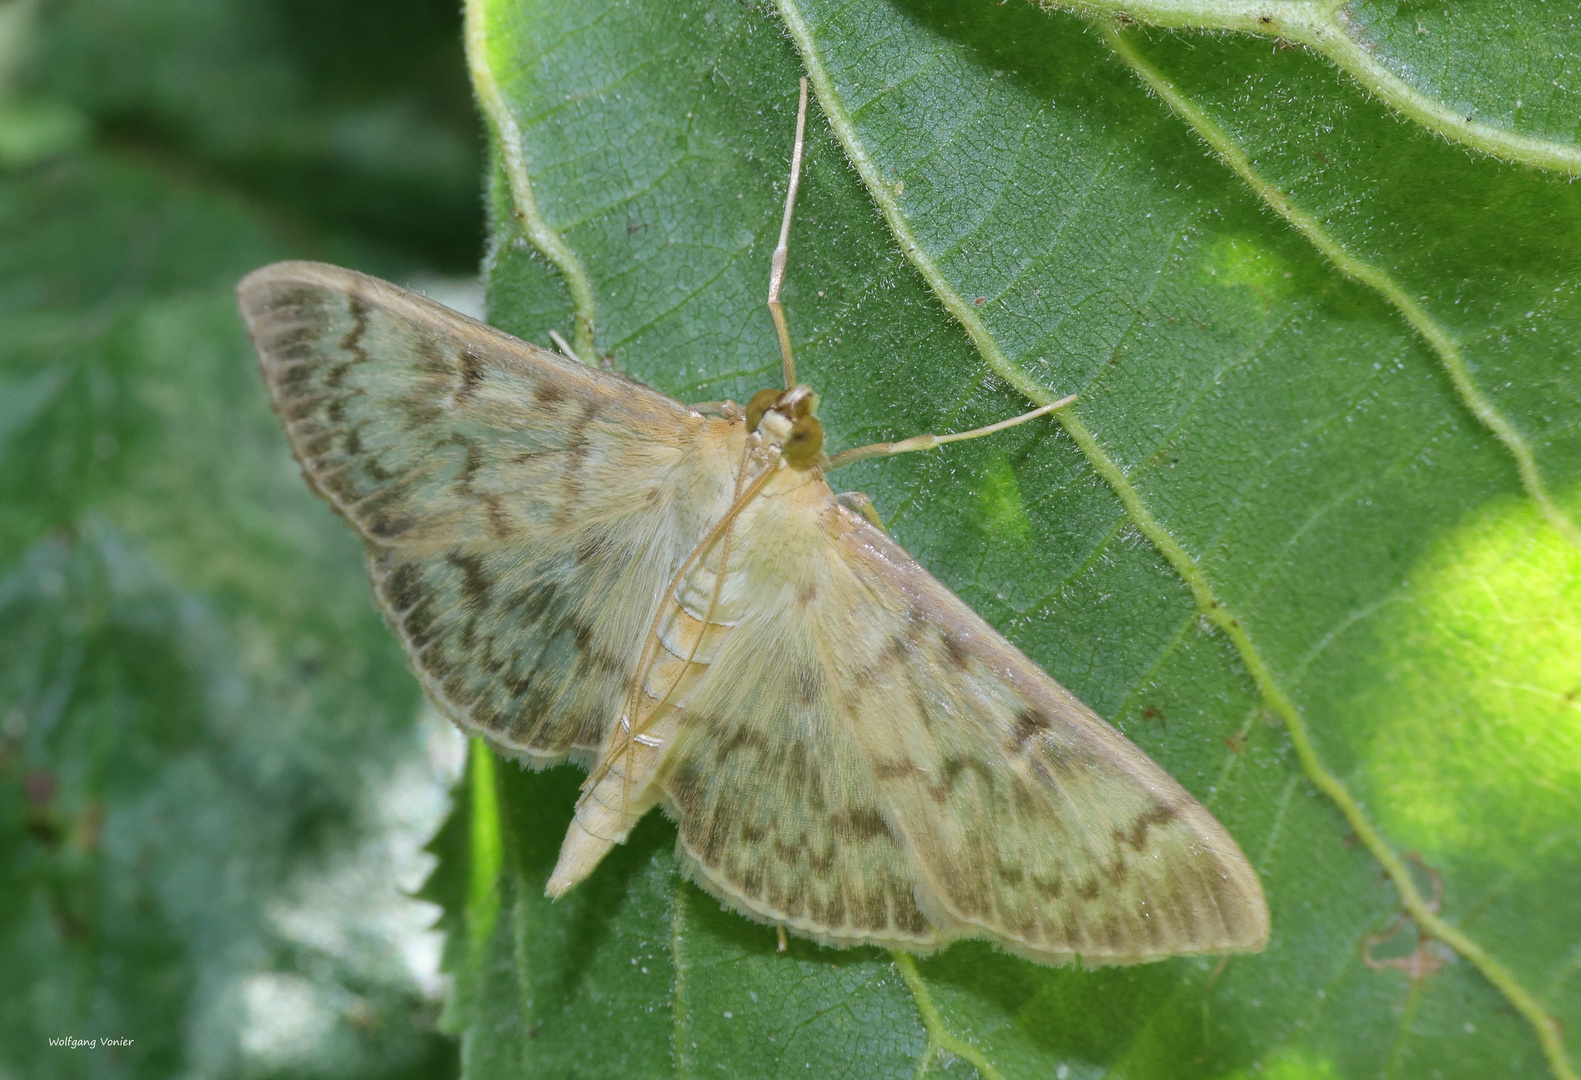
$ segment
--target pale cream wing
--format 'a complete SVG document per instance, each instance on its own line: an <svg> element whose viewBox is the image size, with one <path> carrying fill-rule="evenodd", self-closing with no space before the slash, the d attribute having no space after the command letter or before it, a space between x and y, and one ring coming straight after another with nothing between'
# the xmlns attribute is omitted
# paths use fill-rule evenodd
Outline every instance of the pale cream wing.
<svg viewBox="0 0 1581 1080"><path fill-rule="evenodd" d="M1256 950L1266 942L1269 921L1259 881L1231 837L1177 782L1020 653L877 529L837 504L822 481L767 495L743 528L733 560L761 600L724 645L687 711L666 761L663 783L680 825L680 848L700 882L738 908L836 943L925 944L966 936L986 937L1040 962L1126 963L1185 953Z"/></svg>
<svg viewBox="0 0 1581 1080"><path fill-rule="evenodd" d="M539 763L596 752L615 717L666 583L731 499L733 480L723 421L703 419L663 395L532 346L390 283L336 267L299 261L265 267L243 280L237 292L271 397L309 484L349 521L364 540L377 597L430 695L456 720L483 733L501 747Z"/></svg>

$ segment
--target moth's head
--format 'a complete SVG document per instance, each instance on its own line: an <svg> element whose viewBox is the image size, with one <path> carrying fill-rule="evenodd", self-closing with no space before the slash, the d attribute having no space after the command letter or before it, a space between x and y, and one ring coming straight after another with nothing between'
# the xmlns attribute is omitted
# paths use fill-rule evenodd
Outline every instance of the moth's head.
<svg viewBox="0 0 1581 1080"><path fill-rule="evenodd" d="M823 443L823 434L820 422L814 414L818 401L817 395L806 386L797 386L789 390L763 389L754 394L746 408L747 431L759 434L765 445L779 447L785 461L796 467L807 467L819 461Z"/></svg>

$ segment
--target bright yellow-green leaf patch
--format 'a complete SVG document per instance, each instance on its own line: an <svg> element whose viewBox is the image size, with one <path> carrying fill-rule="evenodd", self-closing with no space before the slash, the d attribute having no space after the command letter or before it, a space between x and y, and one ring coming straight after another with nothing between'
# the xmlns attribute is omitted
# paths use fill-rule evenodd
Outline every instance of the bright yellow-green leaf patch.
<svg viewBox="0 0 1581 1080"><path fill-rule="evenodd" d="M983 528L996 542L1024 544L1030 539L1031 526L1023 503L1021 489L1008 456L1001 451L993 455L985 472L976 482Z"/></svg>
<svg viewBox="0 0 1581 1080"><path fill-rule="evenodd" d="M1390 793L1381 810L1401 845L1432 851L1454 848L1520 872L1539 849L1581 821L1581 555L1528 503L1503 499L1480 509L1435 545L1413 569L1405 598L1390 607L1379 628L1376 690L1371 699L1379 728L1367 752L1374 788Z"/></svg>

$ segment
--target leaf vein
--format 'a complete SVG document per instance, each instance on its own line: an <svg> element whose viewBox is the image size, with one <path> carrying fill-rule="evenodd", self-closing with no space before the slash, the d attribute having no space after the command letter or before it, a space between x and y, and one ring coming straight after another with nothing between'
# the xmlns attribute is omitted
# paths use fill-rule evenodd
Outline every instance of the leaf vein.
<svg viewBox="0 0 1581 1080"><path fill-rule="evenodd" d="M1389 303L1437 354L1453 386L1468 410L1503 444L1514 459L1522 484L1543 513L1568 541L1581 549L1581 528L1563 511L1550 493L1526 438L1507 417L1497 410L1471 377L1458 340L1384 269L1352 254L1282 189L1259 174L1231 136L1135 50L1115 26L1100 23L1099 30L1115 53L1163 100L1266 205L1300 233L1345 276L1374 290Z"/></svg>
<svg viewBox="0 0 1581 1080"><path fill-rule="evenodd" d="M466 0L464 15L465 52L472 81L490 125L506 177L512 211L527 239L560 271L570 293L574 312L573 346L579 358L588 363L595 355L595 305L591 280L579 257L543 218L536 201L526 161L522 136L516 119L493 74L488 54L487 0Z"/></svg>
<svg viewBox="0 0 1581 1080"><path fill-rule="evenodd" d="M1154 516L1128 478L1071 408L1056 414L1098 473L1109 483L1136 524L1185 580L1203 613L1226 634L1271 710L1283 721L1302 768L1311 781L1330 798L1394 883L1402 905L1423 931L1450 946L1472 963L1532 1025L1552 1071L1561 1080L1579 1080L1565 1057L1557 1024L1513 974L1466 934L1432 911L1405 864L1368 818L1342 781L1323 764L1302 716L1241 624L1217 599L1206 573ZM991 368L1038 405L1052 402L1056 396L1009 359L982 319L921 247L879 169L856 130L825 66L811 30L794 0L776 0L779 11L807 69L813 87L836 134L892 233L947 311L955 317ZM1128 49L1113 26L1099 26L1113 47L1135 68L1146 65ZM1308 237L1320 239L1354 267L1365 267L1378 277L1378 271L1350 257L1318 229ZM1425 323L1447 343L1450 339L1423 313ZM896 954L897 962L905 973L911 959ZM1223 142L1231 153L1240 153L1226 138Z"/></svg>

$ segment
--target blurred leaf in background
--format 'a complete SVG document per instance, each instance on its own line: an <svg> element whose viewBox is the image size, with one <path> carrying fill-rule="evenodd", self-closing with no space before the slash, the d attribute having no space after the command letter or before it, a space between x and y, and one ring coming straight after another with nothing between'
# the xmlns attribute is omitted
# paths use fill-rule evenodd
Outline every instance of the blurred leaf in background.
<svg viewBox="0 0 1581 1080"><path fill-rule="evenodd" d="M441 994L432 906L408 898L432 862L420 849L441 819L460 747L453 731L430 716L368 597L357 543L303 485L267 405L231 296L239 276L278 257L319 257L437 289L464 306L480 246L479 141L451 2L378 3L12 0L0 5L0 957L0 1077L444 1077L456 1071L454 1043L434 1030ZM69 1050L47 1044L60 1037L132 1039L129 1046Z"/></svg>
<svg viewBox="0 0 1581 1080"><path fill-rule="evenodd" d="M682 400L741 399L780 377L764 293L787 175L798 75L810 74L817 95L785 297L803 380L819 390L830 448L990 423L1072 390L1082 395L1069 420L837 473L837 486L870 492L896 538L1024 650L1156 758L1232 830L1264 878L1274 919L1266 953L1093 971L1045 969L970 942L923 960L795 943L777 954L774 931L731 914L676 874L673 826L654 815L584 883L553 906L542 895L580 774L476 771L474 797L446 831L431 894L445 903L458 993L446 1023L462 1035L467 1077L920 1076L1089 1080L1574 1077L1581 1020L1581 411L1581 129L1581 15L1542 0L1267 5L1097 0L1072 5L1176 24L1238 11L1258 37L1160 29L987 0L783 0L767 3L472 1L469 39L498 149L493 209L487 280L493 322L536 340L595 316L597 354ZM1283 16L1310 19L1311 50L1273 39ZM1403 118L1384 103L1415 94Z"/></svg>

